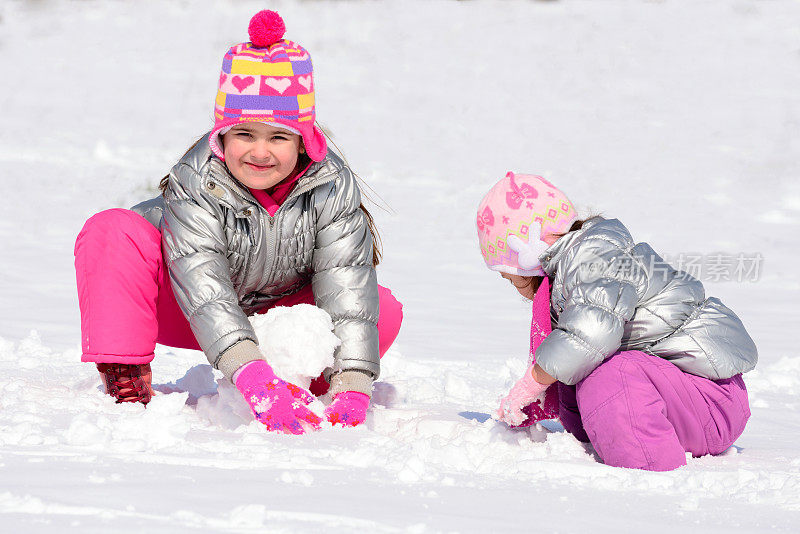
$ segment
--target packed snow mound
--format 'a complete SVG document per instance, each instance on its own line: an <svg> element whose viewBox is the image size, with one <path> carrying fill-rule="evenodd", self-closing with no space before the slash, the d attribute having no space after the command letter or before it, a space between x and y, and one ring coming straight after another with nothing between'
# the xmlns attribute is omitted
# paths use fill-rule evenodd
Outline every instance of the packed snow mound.
<svg viewBox="0 0 800 534"><path fill-rule="evenodd" d="M316 306L308 304L298 304L291 307L275 307L266 313L250 317L250 321L255 331L261 351L277 375L287 381L304 388L308 388L311 381L334 363L334 351L342 343L333 333L333 323L329 314Z"/></svg>

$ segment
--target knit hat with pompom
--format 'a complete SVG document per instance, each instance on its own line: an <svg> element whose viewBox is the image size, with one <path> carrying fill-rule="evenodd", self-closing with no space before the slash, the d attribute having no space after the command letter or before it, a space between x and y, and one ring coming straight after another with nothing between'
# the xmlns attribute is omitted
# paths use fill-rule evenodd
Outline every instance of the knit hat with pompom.
<svg viewBox="0 0 800 534"><path fill-rule="evenodd" d="M566 233L577 218L577 211L564 193L540 176L509 173L493 186L479 205L477 216L478 237L482 254L487 265L491 270L523 276L541 276L545 274L538 258L560 234Z"/></svg>
<svg viewBox="0 0 800 534"><path fill-rule="evenodd" d="M252 17L248 28L250 41L232 46L224 56L214 110L215 123L209 138L210 147L214 154L224 161L224 154L219 137L232 127L242 122L260 122L285 129L293 133L301 135L307 155L314 161L321 161L328 152L325 137L315 123L314 87L312 62L309 53L298 44L284 39L285 25L278 13L264 9Z"/></svg>

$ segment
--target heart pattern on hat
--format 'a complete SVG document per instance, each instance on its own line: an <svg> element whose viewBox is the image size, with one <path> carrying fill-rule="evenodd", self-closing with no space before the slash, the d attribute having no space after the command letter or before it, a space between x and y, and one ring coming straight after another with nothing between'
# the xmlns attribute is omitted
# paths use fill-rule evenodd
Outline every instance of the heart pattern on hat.
<svg viewBox="0 0 800 534"><path fill-rule="evenodd" d="M287 78L278 78L266 77L263 81L265 85L270 87L278 92L282 94L291 86L291 80Z"/></svg>
<svg viewBox="0 0 800 534"><path fill-rule="evenodd" d="M263 9L254 15L248 27L249 42L236 44L229 48L223 58L219 85L214 104L214 127L208 138L209 146L216 157L224 161L224 152L221 148L219 134L223 129L242 122L257 122L282 125L300 133L306 154L314 161L322 161L327 153L327 143L322 132L315 124L316 113L312 62L309 53L297 43L284 39L285 24L278 13Z"/></svg>
<svg viewBox="0 0 800 534"><path fill-rule="evenodd" d="M312 77L309 75L305 76L301 76L297 78L298 82L308 91L312 90L311 89L312 81Z"/></svg>
<svg viewBox="0 0 800 534"><path fill-rule="evenodd" d="M234 76L232 79L232 83L239 92L240 93L255 82L255 80L253 76L242 77L238 76Z"/></svg>

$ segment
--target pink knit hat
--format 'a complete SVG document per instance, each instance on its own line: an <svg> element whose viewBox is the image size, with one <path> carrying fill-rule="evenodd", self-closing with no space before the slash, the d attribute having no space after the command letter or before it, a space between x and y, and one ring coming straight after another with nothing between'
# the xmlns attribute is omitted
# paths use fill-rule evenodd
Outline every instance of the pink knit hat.
<svg viewBox="0 0 800 534"><path fill-rule="evenodd" d="M314 124L315 118L313 71L311 59L307 51L294 42L282 39L286 27L282 19L275 11L263 10L252 17L248 29L251 42L240 43L230 48L223 59L214 111L215 123L208 142L215 155L224 161L224 154L218 137L235 125L244 122L260 122L285 129L301 136L307 154L313 161L322 161L327 151L325 136Z"/></svg>
<svg viewBox="0 0 800 534"><path fill-rule="evenodd" d="M545 275L538 258L549 246L545 239L552 241L555 234L566 233L578 216L573 205L563 193L543 178L539 176L508 173L487 194L480 203L477 216L478 235L482 254L488 267L493 270L523 276L540 276Z"/></svg>

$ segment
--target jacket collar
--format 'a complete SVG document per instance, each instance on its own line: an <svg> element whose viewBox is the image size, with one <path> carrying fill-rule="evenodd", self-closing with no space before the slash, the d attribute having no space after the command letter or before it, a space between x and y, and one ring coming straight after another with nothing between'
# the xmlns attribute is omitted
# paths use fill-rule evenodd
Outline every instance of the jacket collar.
<svg viewBox="0 0 800 534"><path fill-rule="evenodd" d="M179 164L187 165L199 174L203 189L211 191L213 196L228 204L237 211L255 204L259 204L248 188L239 183L230 173L226 165L213 154L208 143L208 133L200 142L182 158ZM331 181L335 179L339 171L344 165L341 159L329 149L328 153L322 161L312 163L303 176L299 178L296 185L284 202ZM208 188L210 181L216 183L212 188Z"/></svg>
<svg viewBox="0 0 800 534"><path fill-rule="evenodd" d="M563 258L563 256L583 234L585 230L598 223L605 220L604 218L597 216L586 220L580 230L567 233L549 247L538 257L542 268L548 276L552 276L555 272L558 262Z"/></svg>

